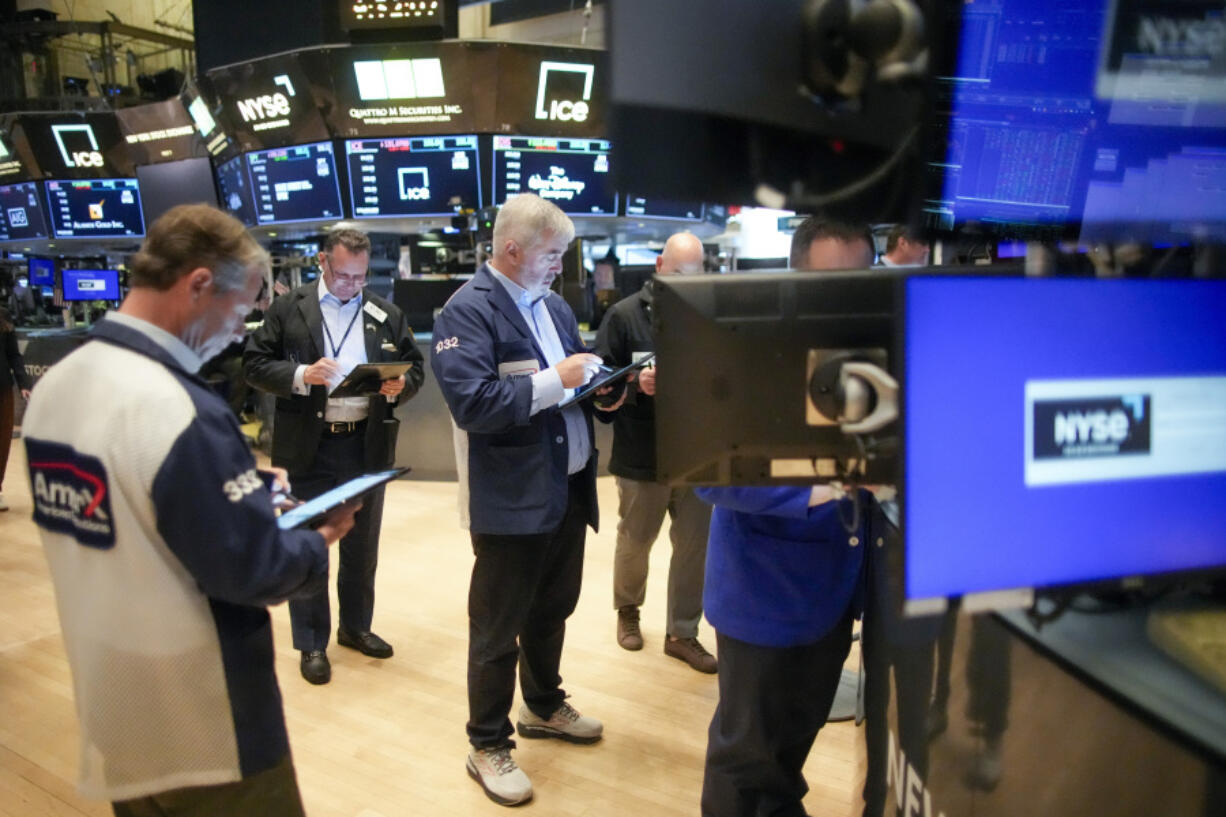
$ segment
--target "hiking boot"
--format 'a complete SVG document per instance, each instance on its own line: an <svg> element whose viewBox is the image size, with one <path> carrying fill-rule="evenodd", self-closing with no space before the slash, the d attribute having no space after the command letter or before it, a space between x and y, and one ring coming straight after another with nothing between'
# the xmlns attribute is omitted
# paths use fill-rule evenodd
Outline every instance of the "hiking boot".
<svg viewBox="0 0 1226 817"><path fill-rule="evenodd" d="M638 608L633 606L618 608L617 637L618 644L623 648L632 651L642 650L644 644L640 628L640 617Z"/></svg>
<svg viewBox="0 0 1226 817"><path fill-rule="evenodd" d="M666 640L664 647L665 654L683 661L699 672L713 674L717 672L717 659L703 647L696 637L682 638L675 638L670 636Z"/></svg>

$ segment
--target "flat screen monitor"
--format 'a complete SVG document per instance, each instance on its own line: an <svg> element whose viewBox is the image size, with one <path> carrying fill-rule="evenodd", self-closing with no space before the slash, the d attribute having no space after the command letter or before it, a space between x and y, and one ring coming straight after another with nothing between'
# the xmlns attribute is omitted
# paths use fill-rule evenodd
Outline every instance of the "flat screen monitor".
<svg viewBox="0 0 1226 817"><path fill-rule="evenodd" d="M319 142L305 145L250 152L246 156L253 191L257 223L261 225L341 218L343 214L332 142Z"/></svg>
<svg viewBox="0 0 1226 817"><path fill-rule="evenodd" d="M894 334L895 275L884 271L657 276L652 318L656 339L658 378L655 402L657 434L657 472L660 480L671 484L716 485L813 482L814 460L863 458L854 440L836 426L811 424L808 384L812 350L820 355L845 350L873 355L889 366ZM893 483L898 462L885 455L869 460L869 480Z"/></svg>
<svg viewBox="0 0 1226 817"><path fill-rule="evenodd" d="M704 208L703 203L661 199L656 197L646 197L627 194L626 199L626 216L641 218L660 218L664 219L702 221L704 217Z"/></svg>
<svg viewBox="0 0 1226 817"><path fill-rule="evenodd" d="M1058 236L1092 242L1131 240L1158 242L1220 241L1226 237L1226 62L1221 56L1222 5L1216 2L1144 3L1099 0L1060 4L1047 0L996 0L988 3L945 4L940 7L955 19L937 21L938 27L961 31L951 64L937 67L941 119L948 132L933 158L933 186L925 206L931 225L948 229L970 225L982 231L1013 236Z"/></svg>
<svg viewBox="0 0 1226 817"><path fill-rule="evenodd" d="M95 300L112 301L120 300L119 276L117 270L101 269L65 269L61 272L63 284L63 298L67 301L91 301Z"/></svg>
<svg viewBox="0 0 1226 817"><path fill-rule="evenodd" d="M917 599L1002 590L1084 584L1226 566L1226 366L1226 280L960 279L913 277L905 284L904 469L902 501L907 597Z"/></svg>
<svg viewBox="0 0 1226 817"><path fill-rule="evenodd" d="M145 221L148 225L168 210L177 205L202 203L217 207L218 201L211 162L206 156L157 164L137 166L137 174Z"/></svg>
<svg viewBox="0 0 1226 817"><path fill-rule="evenodd" d="M617 196L610 183L610 144L607 140L508 136L495 136L493 140L494 203L500 205L512 196L522 193L534 193L553 203L569 215L617 215Z"/></svg>
<svg viewBox="0 0 1226 817"><path fill-rule="evenodd" d="M32 182L0 186L0 240L17 240L40 239L48 237L48 228L37 183Z"/></svg>
<svg viewBox="0 0 1226 817"><path fill-rule="evenodd" d="M249 227L257 224L254 195L251 180L247 167L246 159L241 154L219 165L216 170L216 177L220 207Z"/></svg>
<svg viewBox="0 0 1226 817"><path fill-rule="evenodd" d="M443 306L452 295L469 280L471 276L450 278L411 278L394 281L393 301L404 313L410 326L415 333L428 333L432 331L436 311Z"/></svg>
<svg viewBox="0 0 1226 817"><path fill-rule="evenodd" d="M52 228L56 238L93 238L140 237L144 235L145 229L138 183L135 178L50 181L45 182Z"/></svg>
<svg viewBox="0 0 1226 817"><path fill-rule="evenodd" d="M55 282L55 263L52 259L46 258L30 257L27 262L27 275L30 286L47 287L53 287Z"/></svg>
<svg viewBox="0 0 1226 817"><path fill-rule="evenodd" d="M350 199L354 216L360 218L455 215L462 209L479 210L482 205L477 136L433 136L347 140L345 144L349 175Z"/></svg>

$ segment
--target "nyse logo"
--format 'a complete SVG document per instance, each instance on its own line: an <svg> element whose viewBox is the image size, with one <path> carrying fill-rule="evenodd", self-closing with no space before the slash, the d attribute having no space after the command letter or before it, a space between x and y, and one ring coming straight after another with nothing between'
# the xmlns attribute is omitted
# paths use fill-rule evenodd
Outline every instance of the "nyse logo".
<svg viewBox="0 0 1226 817"><path fill-rule="evenodd" d="M535 115L537 119L568 122L585 122L589 116L595 66L590 64L585 64L543 61L540 68Z"/></svg>
<svg viewBox="0 0 1226 817"><path fill-rule="evenodd" d="M430 188L428 168L419 167L415 168L398 168L398 184L400 199L405 200L425 201L430 198Z"/></svg>
<svg viewBox="0 0 1226 817"><path fill-rule="evenodd" d="M1080 399L1036 400L1033 407L1034 459L1051 459L1097 457L1150 453L1151 443L1150 395L1138 394Z"/></svg>
<svg viewBox="0 0 1226 817"><path fill-rule="evenodd" d="M99 145L92 127L87 124L59 124L51 126L52 133L66 167L70 168L81 167L104 167L104 158L100 152Z"/></svg>
<svg viewBox="0 0 1226 817"><path fill-rule="evenodd" d="M260 121L290 116L291 106L289 98L295 96L295 89L288 75L283 74L274 77L274 84L284 87L285 93L278 91L260 96L237 100L236 104L245 122Z"/></svg>
<svg viewBox="0 0 1226 817"><path fill-rule="evenodd" d="M106 469L99 459L82 454L70 446L28 438L26 444L36 524L45 529L73 537L82 545L103 549L114 546L115 537Z"/></svg>

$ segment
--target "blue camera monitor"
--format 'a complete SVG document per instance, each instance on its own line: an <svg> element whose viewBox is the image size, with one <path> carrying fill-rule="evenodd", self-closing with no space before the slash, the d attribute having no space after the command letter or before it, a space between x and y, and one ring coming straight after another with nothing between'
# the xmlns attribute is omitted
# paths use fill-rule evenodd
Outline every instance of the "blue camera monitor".
<svg viewBox="0 0 1226 817"><path fill-rule="evenodd" d="M120 297L119 276L117 270L99 269L90 270L82 269L64 269L62 273L63 287L63 297L65 301L119 301Z"/></svg>
<svg viewBox="0 0 1226 817"><path fill-rule="evenodd" d="M13 241L48 238L48 229L41 198L36 182L24 182L0 187L0 241L14 240Z"/></svg>
<svg viewBox="0 0 1226 817"><path fill-rule="evenodd" d="M246 154L258 225L262 225L341 218L343 214L333 146L330 141L252 152Z"/></svg>
<svg viewBox="0 0 1226 817"><path fill-rule="evenodd" d="M29 285L33 287L54 287L55 262L51 259L47 258L32 257L27 260L27 274Z"/></svg>
<svg viewBox="0 0 1226 817"><path fill-rule="evenodd" d="M494 170L494 200L499 206L512 196L522 193L534 193L555 204L569 215L617 215L617 195L610 185L610 142L606 140L509 136L495 136L493 140Z"/></svg>
<svg viewBox="0 0 1226 817"><path fill-rule="evenodd" d="M905 283L903 524L907 597L919 599L995 591L1089 585L1226 568L1226 281L961 278L914 276Z"/></svg>
<svg viewBox="0 0 1226 817"><path fill-rule="evenodd" d="M146 233L138 184L136 178L45 181L52 228L56 238L95 238L140 237Z"/></svg>
<svg viewBox="0 0 1226 817"><path fill-rule="evenodd" d="M358 139L345 142L349 174L350 195L353 213L356 218L375 218L417 216L451 216L464 209L475 210L482 206L477 137L470 135Z"/></svg>

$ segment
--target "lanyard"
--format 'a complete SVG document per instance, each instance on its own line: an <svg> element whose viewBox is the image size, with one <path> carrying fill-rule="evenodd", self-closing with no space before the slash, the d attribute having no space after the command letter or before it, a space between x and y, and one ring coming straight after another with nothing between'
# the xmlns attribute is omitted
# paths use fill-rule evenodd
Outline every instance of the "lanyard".
<svg viewBox="0 0 1226 817"><path fill-rule="evenodd" d="M356 320L361 313L360 302L359 307L354 313L343 335L339 344L334 342L326 319L322 321L327 340L332 347L332 358L335 359L339 358L339 353L352 329Z"/></svg>

